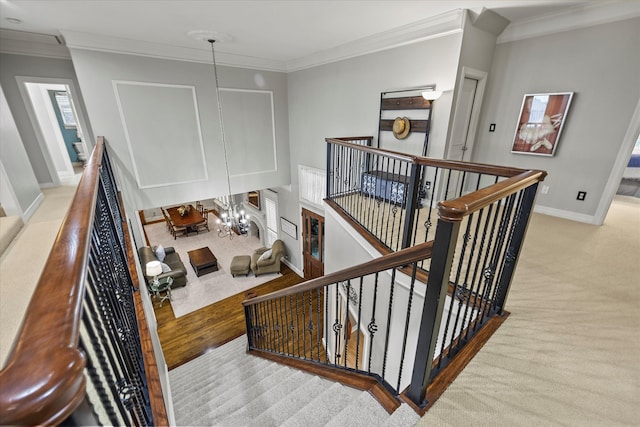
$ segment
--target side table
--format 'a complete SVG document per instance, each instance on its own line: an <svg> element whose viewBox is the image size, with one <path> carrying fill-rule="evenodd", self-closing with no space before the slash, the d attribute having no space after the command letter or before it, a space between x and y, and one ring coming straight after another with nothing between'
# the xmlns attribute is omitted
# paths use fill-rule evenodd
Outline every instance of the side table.
<svg viewBox="0 0 640 427"><path fill-rule="evenodd" d="M153 280L149 284L149 289L152 297L160 300L159 306L162 307L163 301L167 300L171 301L171 287L173 283L172 277L164 277L166 278L159 279L156 285Z"/></svg>

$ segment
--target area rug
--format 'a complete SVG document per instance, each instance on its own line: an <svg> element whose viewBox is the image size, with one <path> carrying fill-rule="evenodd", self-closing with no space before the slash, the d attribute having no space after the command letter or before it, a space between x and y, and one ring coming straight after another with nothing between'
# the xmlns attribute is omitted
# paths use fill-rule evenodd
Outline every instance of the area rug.
<svg viewBox="0 0 640 427"><path fill-rule="evenodd" d="M251 236L236 236L232 239L218 237L215 230L187 236L181 236L174 240L164 223L156 223L144 226L148 238L151 245L161 245L165 247L173 247L179 255L187 270L187 286L173 290L171 304L175 317L180 317L228 297L242 292L279 277L281 274L268 274L256 277L251 272L248 277L240 276L232 277L229 271L231 261L235 255L250 255L258 248L262 246L258 238ZM218 259L218 271L197 277L186 252L207 246Z"/></svg>

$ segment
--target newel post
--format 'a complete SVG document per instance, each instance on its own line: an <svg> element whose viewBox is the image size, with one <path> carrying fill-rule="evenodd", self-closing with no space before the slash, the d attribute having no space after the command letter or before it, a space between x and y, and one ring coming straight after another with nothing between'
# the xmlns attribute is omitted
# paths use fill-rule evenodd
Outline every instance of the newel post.
<svg viewBox="0 0 640 427"><path fill-rule="evenodd" d="M405 216L401 248L404 249L412 246L412 241L415 217L417 206L420 200L419 196L420 172L420 165L413 163L411 166L410 179L407 191L407 196L405 202Z"/></svg>
<svg viewBox="0 0 640 427"><path fill-rule="evenodd" d="M416 355L413 370L411 383L407 389L406 396L419 406L424 407L427 403L425 399L431 373L432 364L435 351L442 314L447 293L452 262L455 250L457 238L461 222L438 219L426 292L418 335Z"/></svg>

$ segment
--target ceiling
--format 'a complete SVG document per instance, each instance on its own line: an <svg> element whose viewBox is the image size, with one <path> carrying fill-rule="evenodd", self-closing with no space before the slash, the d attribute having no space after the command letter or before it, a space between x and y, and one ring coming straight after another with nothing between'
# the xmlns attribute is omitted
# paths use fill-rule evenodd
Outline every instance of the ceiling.
<svg viewBox="0 0 640 427"><path fill-rule="evenodd" d="M438 18L458 9L470 9L479 13L483 7L492 10L511 21L511 25L561 13L574 12L593 5L593 1L559 0L411 1L348 1L328 0L322 1L300 0L278 1L166 1L132 0L126 1L0 0L0 29L49 34L66 40L70 46L112 51L126 51L129 46L132 50L127 53L150 54L163 50L197 53L205 61L204 53L211 53L208 43L188 36L189 31L198 30L222 33L232 39L217 44L216 48L226 64L253 64L257 67L286 71L303 67L304 60L341 47L358 44L375 37L386 36L421 23L437 22ZM7 39L17 35L4 31L1 36Z"/></svg>

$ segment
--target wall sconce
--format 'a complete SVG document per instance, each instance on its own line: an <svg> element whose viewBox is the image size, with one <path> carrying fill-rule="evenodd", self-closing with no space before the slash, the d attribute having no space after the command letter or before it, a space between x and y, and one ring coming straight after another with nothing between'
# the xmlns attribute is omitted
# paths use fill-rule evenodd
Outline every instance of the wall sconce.
<svg viewBox="0 0 640 427"><path fill-rule="evenodd" d="M427 90L421 92L423 98L426 100L432 101L438 99L443 93L443 91L439 91L435 90L435 84L434 86L430 86L426 88Z"/></svg>

